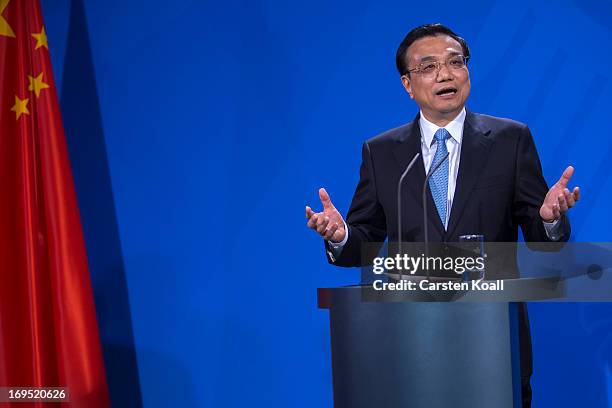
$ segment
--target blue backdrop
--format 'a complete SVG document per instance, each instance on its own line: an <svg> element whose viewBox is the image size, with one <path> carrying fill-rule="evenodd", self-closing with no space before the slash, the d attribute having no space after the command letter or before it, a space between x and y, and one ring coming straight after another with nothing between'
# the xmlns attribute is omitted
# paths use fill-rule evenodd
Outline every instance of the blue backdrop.
<svg viewBox="0 0 612 408"><path fill-rule="evenodd" d="M331 407L332 401L328 314L316 309L316 287L356 283L360 271L333 268L326 263L320 240L305 227L304 205L319 207L316 190L325 185L338 209L346 213L358 177L361 143L370 136L413 119L416 107L403 90L393 64L396 47L409 29L425 22L444 22L466 38L472 49L470 107L473 111L517 119L531 126L549 184L554 182L568 163L577 168L571 184L581 186L584 200L571 212L575 241L610 241L610 219L612 141L609 135L612 4L606 0L556 1L470 1L458 2L272 1L42 0L85 232L112 398L117 406L282 407ZM530 304L535 364L534 407L612 407L612 306L604 304Z"/></svg>

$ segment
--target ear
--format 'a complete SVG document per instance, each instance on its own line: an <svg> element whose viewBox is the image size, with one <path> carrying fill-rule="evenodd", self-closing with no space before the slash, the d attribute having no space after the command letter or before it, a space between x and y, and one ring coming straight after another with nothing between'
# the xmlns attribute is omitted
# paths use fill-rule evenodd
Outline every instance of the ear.
<svg viewBox="0 0 612 408"><path fill-rule="evenodd" d="M410 79L407 74L401 76L401 81L403 86L406 91L410 96L411 99L414 99L411 83Z"/></svg>

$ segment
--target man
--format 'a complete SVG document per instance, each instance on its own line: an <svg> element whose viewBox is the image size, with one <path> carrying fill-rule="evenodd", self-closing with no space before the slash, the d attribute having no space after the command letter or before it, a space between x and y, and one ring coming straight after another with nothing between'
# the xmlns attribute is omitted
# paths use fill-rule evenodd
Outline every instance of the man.
<svg viewBox="0 0 612 408"><path fill-rule="evenodd" d="M429 240L433 242L456 242L462 234L483 234L487 242L517 242L519 225L527 242L567 241L571 229L565 213L578 201L580 194L578 186L571 191L567 187L574 170L569 165L558 181L549 190L542 175L540 162L529 128L519 122L473 113L464 107L470 92L470 80L467 64L470 54L467 43L450 29L440 24L419 26L409 32L397 50L396 63L404 89L421 109L414 121L366 141L363 146L360 179L345 221L333 204L325 188L318 191L324 210L316 213L306 206L307 225L324 238L329 261L338 266L360 266L362 244L370 242L398 241L396 187L401 175L416 154L420 156L404 181L402 241L424 242L421 190L432 163L441 163L430 178L428 191L429 227ZM521 371L524 406L530 407L531 346L526 309L523 304L520 315L521 339Z"/></svg>

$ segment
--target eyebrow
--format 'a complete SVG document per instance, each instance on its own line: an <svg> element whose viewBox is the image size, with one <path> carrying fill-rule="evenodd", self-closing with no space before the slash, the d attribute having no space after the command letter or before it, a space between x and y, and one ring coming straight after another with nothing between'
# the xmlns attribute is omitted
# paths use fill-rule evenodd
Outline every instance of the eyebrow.
<svg viewBox="0 0 612 408"><path fill-rule="evenodd" d="M432 56L427 56L422 58L418 61L421 62L436 61L437 59L436 57ZM462 55L462 53L457 51L450 51L447 56L451 56Z"/></svg>

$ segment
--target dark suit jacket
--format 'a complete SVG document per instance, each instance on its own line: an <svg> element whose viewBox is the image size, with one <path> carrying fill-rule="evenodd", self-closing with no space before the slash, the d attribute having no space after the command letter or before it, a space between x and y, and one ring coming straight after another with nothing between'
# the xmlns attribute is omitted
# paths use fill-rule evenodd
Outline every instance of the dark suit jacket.
<svg viewBox="0 0 612 408"><path fill-rule="evenodd" d="M548 190L531 133L526 125L515 121L474 113L467 111L464 127L456 187L447 231L444 230L431 195L428 190L429 242L457 242L460 235L483 234L487 242L517 242L519 225L527 242L550 242L538 212ZM408 164L417 153L421 153L421 135L418 114L412 122L388 131L365 142L363 146L360 179L346 219L349 230L348 241L335 261L328 251L329 262L339 266L359 266L363 264L362 243L383 242L388 237L390 242L398 241L397 215L397 185L400 177ZM426 176L421 156L406 176L402 191L402 242L424 242L423 223L422 190ZM561 221L562 240L567 240L570 234L568 218L563 217Z"/></svg>

